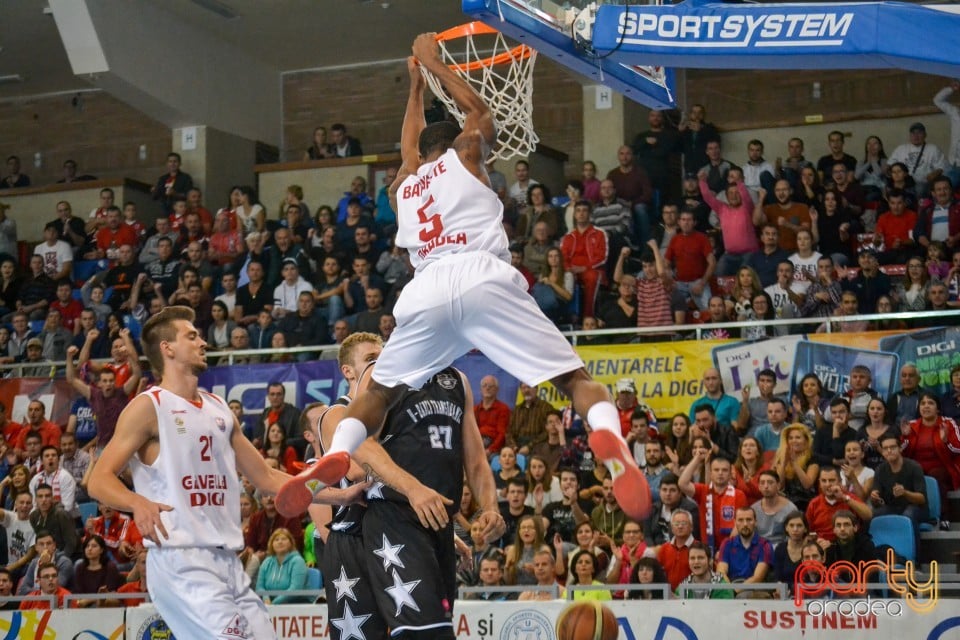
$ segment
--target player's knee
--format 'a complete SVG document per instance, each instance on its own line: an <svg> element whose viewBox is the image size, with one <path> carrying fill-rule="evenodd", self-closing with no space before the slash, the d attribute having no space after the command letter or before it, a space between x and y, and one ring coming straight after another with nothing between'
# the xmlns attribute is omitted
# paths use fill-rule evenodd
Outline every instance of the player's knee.
<svg viewBox="0 0 960 640"><path fill-rule="evenodd" d="M555 387L568 397L572 397L574 389L578 385L592 382L592 378L583 367L567 372L555 377L551 381Z"/></svg>

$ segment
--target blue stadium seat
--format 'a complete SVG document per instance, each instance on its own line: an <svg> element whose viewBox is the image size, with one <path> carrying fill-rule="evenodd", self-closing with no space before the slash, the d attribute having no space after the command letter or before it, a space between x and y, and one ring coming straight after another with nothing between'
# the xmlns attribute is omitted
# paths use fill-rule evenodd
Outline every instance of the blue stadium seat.
<svg viewBox="0 0 960 640"><path fill-rule="evenodd" d="M887 545L893 548L896 553L908 561L916 562L916 544L912 522L908 517L897 515L884 515L875 517L871 520L869 530L876 546Z"/></svg>
<svg viewBox="0 0 960 640"><path fill-rule="evenodd" d="M34 333L38 333L42 331L44 323L44 320L33 320L29 322L29 329Z"/></svg>
<svg viewBox="0 0 960 640"><path fill-rule="evenodd" d="M919 525L919 529L921 532L938 530L937 529L941 516L941 500L939 487L936 480L929 476L925 476L926 494L928 506L929 522L924 522Z"/></svg>
<svg viewBox="0 0 960 640"><path fill-rule="evenodd" d="M83 283L98 272L107 268L107 261L95 260L83 260L73 262L73 277L75 282Z"/></svg>
<svg viewBox="0 0 960 640"><path fill-rule="evenodd" d="M81 520L85 526L88 518L99 516L98 503L94 501L89 502L82 502L77 504L80 514Z"/></svg>
<svg viewBox="0 0 960 640"><path fill-rule="evenodd" d="M314 590L318 590L322 589L323 585L322 575L320 570L315 568L307 568L305 589Z"/></svg>

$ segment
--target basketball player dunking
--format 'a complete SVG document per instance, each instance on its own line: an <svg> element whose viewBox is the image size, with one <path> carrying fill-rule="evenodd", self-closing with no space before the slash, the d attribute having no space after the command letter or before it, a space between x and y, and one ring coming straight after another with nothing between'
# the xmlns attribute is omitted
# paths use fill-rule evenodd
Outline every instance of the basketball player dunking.
<svg viewBox="0 0 960 640"><path fill-rule="evenodd" d="M398 401L406 385L415 389L467 351L476 347L507 372L532 386L549 380L572 399L575 410L594 428L588 442L596 457L603 460L611 474L616 499L627 516L641 521L649 512L651 492L620 434L619 415L604 386L592 380L575 352L553 323L545 317L529 294L522 275L510 265L507 238L502 226L502 204L491 187L484 165L496 138L496 126L488 106L466 82L441 61L434 33L417 36L408 65L411 84L401 136L402 167L390 189L398 216L397 246L407 248L416 276L405 288L394 309L397 326L379 359L369 390L352 402L339 425L328 454L281 489L276 506L285 514L302 513L311 498L309 484L316 480L329 484L340 479L332 469L347 470L342 460L381 426L386 412ZM449 121L425 125L423 106L424 80L417 64L421 64L445 86L465 116L463 131ZM427 519L442 529L448 522L447 510L440 499L416 507L421 520Z"/></svg>
<svg viewBox="0 0 960 640"><path fill-rule="evenodd" d="M130 512L150 551L148 555L149 593L161 616L178 638L231 640L277 638L263 602L252 589L236 553L244 546L240 523L240 487L238 469L261 491L274 494L291 476L270 467L243 434L237 420L221 397L198 390L198 374L206 369L205 342L193 324L194 310L172 305L149 319L142 329L143 350L162 382L138 395L121 414L115 432L92 471L89 485L91 497L117 510ZM359 490L326 489L318 498L336 503L353 501ZM129 461L136 492L130 490L116 477Z"/></svg>

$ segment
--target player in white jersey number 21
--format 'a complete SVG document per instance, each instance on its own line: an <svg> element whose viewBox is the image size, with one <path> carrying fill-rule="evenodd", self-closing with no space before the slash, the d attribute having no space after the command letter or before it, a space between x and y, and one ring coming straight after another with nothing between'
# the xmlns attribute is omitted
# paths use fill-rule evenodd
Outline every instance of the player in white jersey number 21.
<svg viewBox="0 0 960 640"><path fill-rule="evenodd" d="M604 385L592 380L569 343L533 301L519 272L510 265L507 241L502 225L502 205L490 185L484 164L497 135L491 111L477 93L441 60L434 34L422 34L416 38L408 65L411 84L401 136L402 166L391 188L398 214L397 245L407 248L416 271L414 279L403 290L395 308L397 326L378 361L370 388L351 403L338 427L327 455L282 488L275 505L283 514L300 514L311 499L310 485L337 480L327 466L346 467L338 458L352 452L382 424L386 411L399 399L403 384L416 388L474 347L517 378L533 386L548 380L571 398L575 409L593 428L588 445L611 472L615 497L626 515L641 521L650 510L650 493L646 481L621 436L619 416ZM465 115L463 130L448 121L425 126L423 104L425 83L418 65L422 65L440 80ZM439 500L416 507L420 518L442 528L447 522L446 508Z"/></svg>

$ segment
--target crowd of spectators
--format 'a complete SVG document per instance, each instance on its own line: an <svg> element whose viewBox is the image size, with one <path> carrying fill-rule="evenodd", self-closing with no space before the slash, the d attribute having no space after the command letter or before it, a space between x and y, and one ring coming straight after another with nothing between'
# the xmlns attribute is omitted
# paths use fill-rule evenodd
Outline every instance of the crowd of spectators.
<svg viewBox="0 0 960 640"><path fill-rule="evenodd" d="M216 359L234 350L233 363L312 359L316 349L256 355L257 350L338 345L353 331L369 331L389 340L395 322L390 312L402 288L413 276L405 251L392 243L397 221L385 191L397 174L392 167L374 194L358 175L337 203L310 208L303 187L290 185L281 204L264 206L250 186L233 186L223 207L208 206L173 152L153 190L157 209L143 213L131 202L118 207L108 187L87 216L75 216L70 201L59 202L27 264L19 264L15 222L0 205L0 317L0 363L22 363L24 376L64 376L79 395L65 424L50 423L44 403L33 400L21 425L0 404L0 517L6 544L0 544L0 598L11 593L115 592L126 579L130 590L146 585L141 538L129 518L100 505L100 515L80 520L88 475L127 401L143 385L135 334L149 316L170 303L190 305ZM792 570L809 553L828 561L876 556L866 528L875 514L904 514L917 526L929 519L925 474L941 488L941 526L949 527L947 492L960 487L960 369L953 370L951 391L942 398L922 390L914 367L905 365L896 394L880 399L866 367L854 367L845 393L829 398L815 375L806 376L789 399L773 396L774 373L758 374L759 397L726 395L716 369L703 372L702 396L686 412L661 423L637 398L634 380L620 380L615 387L624 435L649 481L656 506L646 522L629 521L616 503L604 465L596 465L585 441L589 427L569 409L557 411L526 384L514 409L499 399L497 378L484 377L476 413L495 476L508 533L491 544L472 523L478 508L466 488L455 523L465 557L457 577L465 586L530 585L520 599L537 599L570 585L663 584L687 598L757 597L738 583L792 581ZM843 331L902 328L907 324L841 321L838 317L882 311L950 310L960 290L960 207L951 178L960 175L953 150L949 162L926 140L922 123L910 127L910 141L887 157L879 138L869 137L862 162L845 153L843 133L830 133L827 153L816 164L805 159L803 140L791 138L786 159L767 162L762 141L750 141L742 168L723 158L720 136L698 104L673 128L664 113L650 112L649 129L618 151L616 165L600 180L594 161L565 185L566 198L554 199L524 161L516 162L513 184L490 166L491 182L501 198L514 266L527 278L532 296L555 322L593 328L659 327L658 340L671 335L675 323L748 321L740 337L755 339L791 329L757 326L755 319L817 317ZM249 491L243 495L244 567L262 589L300 589L314 558L312 530L277 513L272 498ZM263 413L249 436L271 464L294 473L313 451L298 408L286 401L283 384L271 383ZM360 144L335 124L330 144L318 127L306 160L360 154ZM579 592L575 598L658 598L662 592L642 589L629 592L601 589ZM4 186L29 184L12 156ZM683 175L671 176L669 158L682 153ZM909 325L953 323L918 315ZM723 582L731 588L707 590L695 585ZM73 162L63 180L80 180ZM112 601L91 599L78 606L99 606Z"/></svg>

